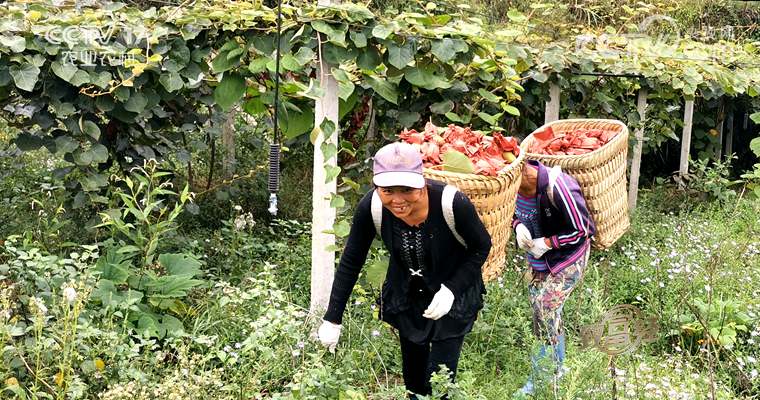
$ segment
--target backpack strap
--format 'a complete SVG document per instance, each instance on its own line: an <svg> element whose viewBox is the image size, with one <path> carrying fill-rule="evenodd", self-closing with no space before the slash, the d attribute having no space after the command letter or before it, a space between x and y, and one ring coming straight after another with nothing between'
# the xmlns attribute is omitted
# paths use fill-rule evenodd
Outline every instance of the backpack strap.
<svg viewBox="0 0 760 400"><path fill-rule="evenodd" d="M460 244L461 244L466 248L467 246L465 240L458 233L456 229L453 207L454 198L459 189L451 185L446 185L443 190L441 200L442 209L444 218L451 232Z"/></svg>
<svg viewBox="0 0 760 400"><path fill-rule="evenodd" d="M547 194L552 205L557 208L554 198L554 188L558 179L562 172L561 167L559 166L555 166L550 169L549 168L548 179Z"/></svg>
<svg viewBox="0 0 760 400"><path fill-rule="evenodd" d="M459 189L451 185L446 185L443 190L441 199L442 211L445 220L450 230L459 243L466 247L466 242L456 230L455 219L453 209L454 198ZM378 236L381 236L382 214L383 205L376 190L372 193L371 208L372 219Z"/></svg>
<svg viewBox="0 0 760 400"><path fill-rule="evenodd" d="M382 212L382 207L383 209L382 203L376 190L372 193L371 205L371 209L372 219L378 236L381 236Z"/></svg>

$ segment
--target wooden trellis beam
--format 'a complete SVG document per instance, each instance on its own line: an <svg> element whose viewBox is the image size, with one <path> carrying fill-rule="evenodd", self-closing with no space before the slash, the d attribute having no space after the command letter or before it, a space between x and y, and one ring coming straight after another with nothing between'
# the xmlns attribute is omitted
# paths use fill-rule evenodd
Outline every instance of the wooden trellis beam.
<svg viewBox="0 0 760 400"><path fill-rule="evenodd" d="M323 143L338 145L339 128L339 99L337 82L330 72L332 67L320 57L318 74L320 85L324 93L315 102L315 127L319 127L325 119L332 121L335 127L334 132L326 138L324 134L318 134L314 147L313 178L312 238L311 249L312 260L311 269L311 286L310 311L315 314L319 314L327 308L333 281L335 258L335 235L331 233L324 233L332 230L336 220L337 210L330 205L331 197L337 192L337 183L336 179L326 182L327 174L326 167L337 167L337 157L333 155L326 160L322 148ZM335 0L319 0L318 4L328 6L340 2Z"/></svg>
<svg viewBox="0 0 760 400"><path fill-rule="evenodd" d="M686 99L685 103L684 118L684 123L681 140L681 149L679 170L679 174L681 177L685 176L688 172L692 128L694 101L693 99Z"/></svg>
<svg viewBox="0 0 760 400"><path fill-rule="evenodd" d="M637 110L639 114L641 123L640 127L635 131L635 141L631 163L631 171L630 175L628 199L629 210L633 211L636 207L642 154L644 138L644 122L646 117L646 113L648 92L646 88L641 88L638 93L637 100Z"/></svg>
<svg viewBox="0 0 760 400"><path fill-rule="evenodd" d="M560 86L556 83L551 83L549 90L549 99L546 103L545 110L545 119L544 123L547 123L555 121L559 119L560 103Z"/></svg>

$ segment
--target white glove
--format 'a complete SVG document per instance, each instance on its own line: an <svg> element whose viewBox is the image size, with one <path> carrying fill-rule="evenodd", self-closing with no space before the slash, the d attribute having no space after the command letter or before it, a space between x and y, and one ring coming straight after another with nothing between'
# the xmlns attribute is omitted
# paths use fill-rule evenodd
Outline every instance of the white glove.
<svg viewBox="0 0 760 400"><path fill-rule="evenodd" d="M541 258L547 251L551 250L551 247L547 246L545 242L545 237L533 239L532 247L528 251L536 258Z"/></svg>
<svg viewBox="0 0 760 400"><path fill-rule="evenodd" d="M332 323L328 321L324 321L321 325L318 330L318 338L322 345L328 348L330 352L334 353L337 344L339 339L342 327L341 325Z"/></svg>
<svg viewBox="0 0 760 400"><path fill-rule="evenodd" d="M439 290L434 296L430 304L424 312L423 317L434 320L438 320L449 312L453 304L455 298L454 295L445 285L441 284L441 288Z"/></svg>
<svg viewBox="0 0 760 400"><path fill-rule="evenodd" d="M516 239L517 243L520 249L527 251L533 246L533 239L531 234L528 228L524 224L520 223L515 227Z"/></svg>

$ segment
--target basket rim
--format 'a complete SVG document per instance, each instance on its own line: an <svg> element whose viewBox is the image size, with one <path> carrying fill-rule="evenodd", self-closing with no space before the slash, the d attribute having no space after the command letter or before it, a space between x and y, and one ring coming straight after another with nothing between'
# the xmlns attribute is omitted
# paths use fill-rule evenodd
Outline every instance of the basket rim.
<svg viewBox="0 0 760 400"><path fill-rule="evenodd" d="M562 119L546 123L529 134L521 143L521 156L524 152L528 156L535 158L539 158L553 160L583 159L593 157L599 154L608 147L612 147L618 141L623 140L622 137L628 137L628 128L622 121L613 119L596 119L590 118L588 119L577 118L573 119ZM550 155L538 153L532 153L527 151L527 145L524 149L522 146L533 140L533 134L540 130L553 125L561 123L610 123L623 127L617 136L603 146L589 153L578 155Z"/></svg>
<svg viewBox="0 0 760 400"><path fill-rule="evenodd" d="M520 150L519 154L513 162L503 169L503 172L495 176L491 176L472 173L466 173L447 171L428 168L424 168L423 172L428 172L436 174L446 175L463 179L477 179L482 180L495 179L499 179L504 177L515 171L519 174L522 171L516 171L516 166L520 165L524 162L527 152L519 145Z"/></svg>

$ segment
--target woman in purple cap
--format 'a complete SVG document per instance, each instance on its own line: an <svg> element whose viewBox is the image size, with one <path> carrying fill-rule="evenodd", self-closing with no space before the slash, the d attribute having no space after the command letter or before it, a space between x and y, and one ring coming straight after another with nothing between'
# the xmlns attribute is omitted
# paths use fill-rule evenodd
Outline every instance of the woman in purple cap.
<svg viewBox="0 0 760 400"><path fill-rule="evenodd" d="M533 328L540 345L531 358L532 370L525 384L514 394L517 398L533 395L538 382L555 381L564 373L562 365L565 357L565 336L563 331L562 314L563 304L581 280L588 260L591 238L595 232L595 226L577 181L571 176L562 172L559 166L549 168L537 161L530 160L523 168L513 225L518 246L526 252L530 282L528 286L533 315ZM553 371L547 371L547 364L551 364Z"/></svg>
<svg viewBox="0 0 760 400"><path fill-rule="evenodd" d="M442 363L450 370L454 379L464 337L472 328L483 302L484 286L480 270L491 249L491 239L470 200L456 189L441 182L424 179L421 153L414 146L404 143L392 143L380 149L374 157L373 172L374 189L365 195L358 205L344 251L336 271L328 308L318 331L319 341L334 350L341 331L342 316L353 287L364 264L372 241L378 233L390 254L389 266L380 296L380 317L399 331L404 381L411 398L431 393L430 376Z"/></svg>

